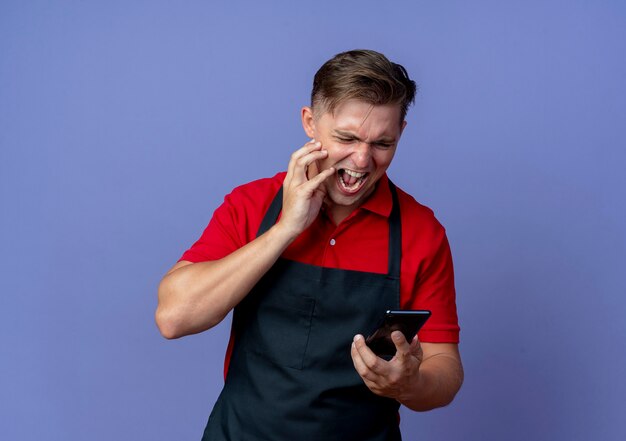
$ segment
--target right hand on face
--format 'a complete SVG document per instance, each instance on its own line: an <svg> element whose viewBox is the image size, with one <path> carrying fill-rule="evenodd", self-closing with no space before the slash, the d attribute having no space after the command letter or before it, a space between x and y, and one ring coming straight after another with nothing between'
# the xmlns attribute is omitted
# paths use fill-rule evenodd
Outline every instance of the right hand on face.
<svg viewBox="0 0 626 441"><path fill-rule="evenodd" d="M282 213L279 223L294 238L309 226L317 216L323 202L326 192L323 182L335 172L333 167L321 171L317 169L317 161L326 158L328 152L322 149L321 143L312 140L292 154L288 167L288 171L283 184L283 206Z"/></svg>

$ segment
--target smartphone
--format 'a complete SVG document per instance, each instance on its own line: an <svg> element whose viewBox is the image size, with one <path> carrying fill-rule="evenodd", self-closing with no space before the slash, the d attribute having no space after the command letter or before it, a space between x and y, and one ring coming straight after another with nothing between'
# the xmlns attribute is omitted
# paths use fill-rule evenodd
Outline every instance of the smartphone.
<svg viewBox="0 0 626 441"><path fill-rule="evenodd" d="M392 359L396 352L396 348L391 338L391 333L397 330L401 331L409 343L428 319L432 312L428 310L387 310L375 330L366 339L366 343L376 355L387 360Z"/></svg>

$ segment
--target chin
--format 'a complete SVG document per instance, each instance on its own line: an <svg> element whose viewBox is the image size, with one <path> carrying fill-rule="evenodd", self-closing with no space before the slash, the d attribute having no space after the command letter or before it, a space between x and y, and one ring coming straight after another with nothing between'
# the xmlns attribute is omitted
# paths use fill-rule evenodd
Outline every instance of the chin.
<svg viewBox="0 0 626 441"><path fill-rule="evenodd" d="M336 189L333 189L327 193L329 197L330 202L335 205L345 207L355 206L355 208L362 203L369 190L364 188L359 193L349 196L342 193Z"/></svg>

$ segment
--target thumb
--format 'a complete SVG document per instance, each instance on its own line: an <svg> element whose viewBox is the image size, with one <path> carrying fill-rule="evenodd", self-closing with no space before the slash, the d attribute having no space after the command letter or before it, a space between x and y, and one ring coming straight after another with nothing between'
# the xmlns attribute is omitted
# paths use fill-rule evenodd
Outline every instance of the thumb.
<svg viewBox="0 0 626 441"><path fill-rule="evenodd" d="M396 357L403 358L410 354L410 346L402 332L398 331L394 331L391 335L394 344L396 348Z"/></svg>

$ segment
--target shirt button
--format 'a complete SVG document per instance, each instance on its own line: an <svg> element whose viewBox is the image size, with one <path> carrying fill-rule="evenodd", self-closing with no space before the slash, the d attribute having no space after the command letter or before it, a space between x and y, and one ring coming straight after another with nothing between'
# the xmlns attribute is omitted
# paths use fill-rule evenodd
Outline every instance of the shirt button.
<svg viewBox="0 0 626 441"><path fill-rule="evenodd" d="M330 240L330 245L333 246L337 243L336 242L334 238Z"/></svg>

